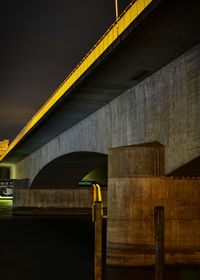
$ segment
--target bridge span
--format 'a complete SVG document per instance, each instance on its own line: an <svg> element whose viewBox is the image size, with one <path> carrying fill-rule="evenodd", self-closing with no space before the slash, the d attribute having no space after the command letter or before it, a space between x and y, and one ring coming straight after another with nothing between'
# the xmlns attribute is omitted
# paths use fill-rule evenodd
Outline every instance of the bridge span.
<svg viewBox="0 0 200 280"><path fill-rule="evenodd" d="M197 233L200 229L200 219L198 208L198 200L200 189L200 169L198 165L200 154L200 32L199 10L200 4L198 0L137 0L131 2L129 6L103 36L46 103L25 127L1 157L1 165L11 166L12 179L22 180L27 179L26 191L37 189L55 190L76 188L78 181L88 176L93 180L100 180L108 185L107 205L108 209L107 258L109 264L124 265L152 265L154 261L152 250L153 243L152 212L155 203L165 205L167 220L167 264L190 263L199 264L200 239ZM173 177L171 181L166 177L171 174L185 178L179 179ZM134 225L142 230L133 232ZM185 241L185 233L187 235L190 241ZM134 196L139 197L139 203ZM145 219L149 219L145 225Z"/></svg>

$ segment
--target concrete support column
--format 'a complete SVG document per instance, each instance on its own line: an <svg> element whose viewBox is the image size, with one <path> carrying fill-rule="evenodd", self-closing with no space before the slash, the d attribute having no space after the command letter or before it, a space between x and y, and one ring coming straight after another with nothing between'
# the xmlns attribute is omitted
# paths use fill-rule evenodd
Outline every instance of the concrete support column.
<svg viewBox="0 0 200 280"><path fill-rule="evenodd" d="M133 223L131 216L132 216L132 211L136 211L130 201L131 194L133 190L131 188L127 188L130 179L135 176L159 176L164 174L164 149L157 141L152 143L148 143L137 145L114 148L109 150L108 159L108 209L107 238L107 264L116 265L131 265L135 263L132 256L130 259L131 254L130 249L133 253L134 249L131 243L133 232L135 230L139 236L139 230L142 230L141 225ZM144 244L137 244L137 250L141 250L145 254ZM137 209L138 213L142 211L142 209Z"/></svg>
<svg viewBox="0 0 200 280"><path fill-rule="evenodd" d="M151 266L155 264L154 243L154 206L163 206L165 210L165 249L165 263L174 265L181 264L200 264L200 213L199 209L200 201L200 178L174 178L161 176L163 171L163 147L147 146L135 146L115 148L109 151L108 205L107 240L107 264L111 265L130 266Z"/></svg>

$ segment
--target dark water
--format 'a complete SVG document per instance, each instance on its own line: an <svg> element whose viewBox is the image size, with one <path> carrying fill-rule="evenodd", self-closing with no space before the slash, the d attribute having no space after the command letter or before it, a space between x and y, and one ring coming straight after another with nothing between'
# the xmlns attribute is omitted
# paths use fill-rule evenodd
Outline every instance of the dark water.
<svg viewBox="0 0 200 280"><path fill-rule="evenodd" d="M94 279L93 275L94 235L93 225L89 219L58 217L12 217L10 210L11 208L8 201L0 201L0 275L2 280L24 279L28 280L37 279L46 280L57 279L90 280ZM141 280L146 279L154 280L154 273L153 269L142 268L140 269L131 269L109 268L104 265L104 275L103 280L122 280L137 279ZM166 269L165 275L165 279L176 280L193 280L200 279L200 268L185 268L178 269ZM104 224L104 245L105 243L105 235L106 227ZM105 245L104 247L104 256L105 254Z"/></svg>

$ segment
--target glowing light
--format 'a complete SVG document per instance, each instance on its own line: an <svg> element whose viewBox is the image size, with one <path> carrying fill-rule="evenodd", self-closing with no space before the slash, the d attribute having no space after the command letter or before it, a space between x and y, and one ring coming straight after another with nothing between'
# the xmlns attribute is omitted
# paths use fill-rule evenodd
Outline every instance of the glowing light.
<svg viewBox="0 0 200 280"><path fill-rule="evenodd" d="M9 144L9 140L2 140L4 141L0 141L0 155L3 155L4 153L7 149Z"/></svg>
<svg viewBox="0 0 200 280"><path fill-rule="evenodd" d="M92 213L92 222L95 222L95 202L101 202L101 213L102 217L104 217L103 212L103 206L101 193L101 189L99 184L93 184L94 191L93 192L93 198Z"/></svg>
<svg viewBox="0 0 200 280"><path fill-rule="evenodd" d="M9 200L13 200L13 197L9 197L5 196L4 198L4 196L0 196L0 201L3 200L4 201Z"/></svg>
<svg viewBox="0 0 200 280"><path fill-rule="evenodd" d="M1 199L0 197L0 214L3 209L3 211L8 208L12 208L13 204L13 200L11 199Z"/></svg>
<svg viewBox="0 0 200 280"><path fill-rule="evenodd" d="M98 195L98 201L102 201L101 190L99 185L97 184L96 183Z"/></svg>

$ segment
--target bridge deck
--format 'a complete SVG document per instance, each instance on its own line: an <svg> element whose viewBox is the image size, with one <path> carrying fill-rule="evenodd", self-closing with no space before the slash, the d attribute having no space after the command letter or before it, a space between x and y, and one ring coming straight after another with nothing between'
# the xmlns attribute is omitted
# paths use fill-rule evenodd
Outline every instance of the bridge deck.
<svg viewBox="0 0 200 280"><path fill-rule="evenodd" d="M17 145L20 141L44 116L55 104L68 90L90 67L108 48L124 31L153 0L133 0L125 10L119 17L110 27L105 33L93 47L80 62L64 81L47 101L41 108L33 117L11 144L5 153L1 156L0 161Z"/></svg>

